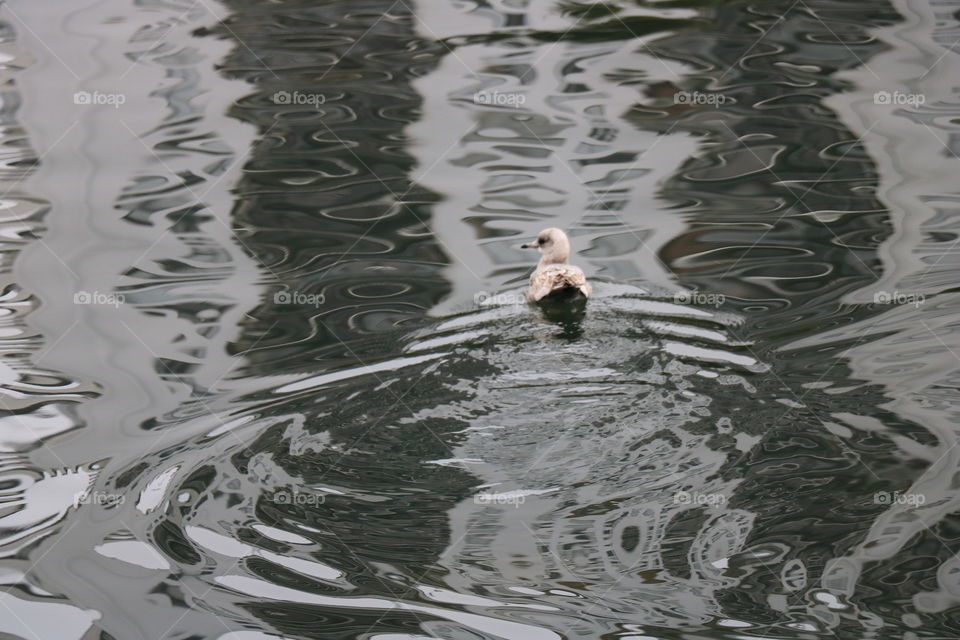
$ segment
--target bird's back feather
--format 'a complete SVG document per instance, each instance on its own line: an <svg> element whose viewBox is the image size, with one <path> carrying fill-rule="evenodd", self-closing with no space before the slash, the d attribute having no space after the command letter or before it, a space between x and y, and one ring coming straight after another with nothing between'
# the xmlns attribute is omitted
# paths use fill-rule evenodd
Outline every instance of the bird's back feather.
<svg viewBox="0 0 960 640"><path fill-rule="evenodd" d="M560 293L578 291L587 298L591 293L591 288L582 270L578 267L566 264L553 264L536 268L530 278L530 288L527 295L531 300L540 301L549 296Z"/></svg>

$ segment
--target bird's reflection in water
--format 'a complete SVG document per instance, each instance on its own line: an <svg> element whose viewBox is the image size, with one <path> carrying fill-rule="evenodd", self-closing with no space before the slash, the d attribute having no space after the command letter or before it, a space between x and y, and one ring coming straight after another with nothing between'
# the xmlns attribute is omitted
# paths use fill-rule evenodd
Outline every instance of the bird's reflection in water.
<svg viewBox="0 0 960 640"><path fill-rule="evenodd" d="M534 304L539 308L544 319L558 326L561 330L556 337L571 341L579 339L583 333L582 324L586 314L587 297L576 291L568 295L551 296Z"/></svg>

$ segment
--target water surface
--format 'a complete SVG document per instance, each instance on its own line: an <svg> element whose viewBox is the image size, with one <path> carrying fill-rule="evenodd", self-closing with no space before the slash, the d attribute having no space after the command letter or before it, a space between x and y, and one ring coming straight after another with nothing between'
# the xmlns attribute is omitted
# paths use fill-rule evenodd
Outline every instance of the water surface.
<svg viewBox="0 0 960 640"><path fill-rule="evenodd" d="M19 638L415 639L955 638L958 630L957 352L955 272L958 206L957 2L711 2L565 3L155 1L15 2L0 7L2 45L3 321L0 345L4 418L0 424L0 633ZM583 318L548 318L518 301L534 258L517 247L546 226L565 227L596 292Z"/></svg>

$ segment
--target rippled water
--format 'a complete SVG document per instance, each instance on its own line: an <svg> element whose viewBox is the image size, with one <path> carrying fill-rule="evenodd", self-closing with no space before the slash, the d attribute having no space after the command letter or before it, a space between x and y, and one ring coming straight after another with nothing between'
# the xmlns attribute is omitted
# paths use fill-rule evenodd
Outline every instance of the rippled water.
<svg viewBox="0 0 960 640"><path fill-rule="evenodd" d="M0 636L32 639L281 638L455 639L960 638L960 537L957 271L960 1L566 2L139 0L11 0L0 6L0 217L2 239L0 493ZM546 226L564 227L596 292L584 315L547 316L517 301L533 261L518 245Z"/></svg>

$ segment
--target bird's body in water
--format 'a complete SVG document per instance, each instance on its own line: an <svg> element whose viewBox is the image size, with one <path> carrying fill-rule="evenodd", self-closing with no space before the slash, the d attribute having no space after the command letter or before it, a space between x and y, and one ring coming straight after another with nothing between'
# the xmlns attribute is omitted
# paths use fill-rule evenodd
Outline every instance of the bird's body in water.
<svg viewBox="0 0 960 640"><path fill-rule="evenodd" d="M541 258L530 278L530 286L526 294L529 301L536 302L560 301L572 298L585 298L590 296L592 289L580 267L568 264L570 249L569 240L562 230L555 228L547 228L539 233L537 239L533 242L522 245L522 248L537 248L541 254Z"/></svg>

